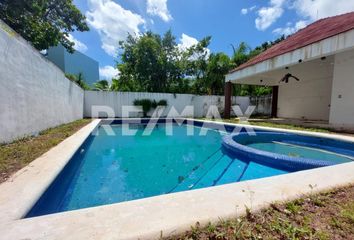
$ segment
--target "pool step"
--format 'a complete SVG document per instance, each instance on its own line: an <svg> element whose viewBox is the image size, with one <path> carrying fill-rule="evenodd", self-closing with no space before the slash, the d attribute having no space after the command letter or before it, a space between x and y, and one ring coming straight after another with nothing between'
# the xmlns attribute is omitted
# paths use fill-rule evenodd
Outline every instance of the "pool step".
<svg viewBox="0 0 354 240"><path fill-rule="evenodd" d="M215 185L218 185L230 183L240 180L244 171L246 170L248 164L245 163L245 162L238 160L234 160L230 166L220 179L217 181Z"/></svg>
<svg viewBox="0 0 354 240"><path fill-rule="evenodd" d="M224 156L211 170L207 172L207 173L203 178L203 179L194 185L193 189L202 188L206 187L219 185L229 183L236 182L239 178L243 171L246 166L247 165L243 162L238 160L232 160L226 156Z"/></svg>
<svg viewBox="0 0 354 240"><path fill-rule="evenodd" d="M169 192L175 192L182 191L190 189L195 189L212 186L228 183L230 183L238 181L248 164L238 160L233 160L226 156L220 151L219 151L206 161L194 171L191 172L183 181Z"/></svg>
<svg viewBox="0 0 354 240"><path fill-rule="evenodd" d="M188 189L192 189L196 182L200 181L200 177L201 178L211 169L225 156L223 154L220 150L216 152L202 163L202 164L197 166L187 175L183 181L175 186L170 192L174 192L183 191Z"/></svg>

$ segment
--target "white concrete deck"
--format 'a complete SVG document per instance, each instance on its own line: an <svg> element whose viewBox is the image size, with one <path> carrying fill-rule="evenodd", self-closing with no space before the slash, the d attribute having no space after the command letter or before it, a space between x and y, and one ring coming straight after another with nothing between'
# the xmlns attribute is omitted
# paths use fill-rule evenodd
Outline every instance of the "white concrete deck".
<svg viewBox="0 0 354 240"><path fill-rule="evenodd" d="M0 223L1 239L133 239L155 239L159 237L178 233L188 229L198 221L203 224L233 217L244 214L246 205L254 211L276 201L282 201L295 198L302 194L315 192L335 187L354 183L354 162L260 179L189 191L170 194L137 200L60 213L25 219L21 219L26 213L68 161L76 150L98 124L100 120L96 120L73 135L17 173L11 180L0 185ZM301 131L275 129L264 127L254 127L258 129L264 129L327 137L354 142L353 137L320 133L312 133Z"/></svg>
<svg viewBox="0 0 354 240"><path fill-rule="evenodd" d="M72 157L76 151L90 134L99 124L100 120L94 120L74 134L47 152L13 175L5 182L0 185L0 224L22 218L31 208Z"/></svg>

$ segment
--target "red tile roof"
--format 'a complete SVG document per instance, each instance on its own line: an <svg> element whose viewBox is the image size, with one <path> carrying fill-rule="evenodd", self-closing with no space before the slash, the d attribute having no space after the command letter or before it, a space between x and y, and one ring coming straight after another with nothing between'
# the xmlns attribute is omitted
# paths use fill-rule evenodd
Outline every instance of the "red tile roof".
<svg viewBox="0 0 354 240"><path fill-rule="evenodd" d="M231 71L232 72L243 69L261 62L275 57L292 51L322 40L347 31L354 29L354 12L344 14L326 18L317 21L309 25L305 28L300 30L294 34L290 36L281 42L273 46L262 53L251 59L247 62L239 66Z"/></svg>

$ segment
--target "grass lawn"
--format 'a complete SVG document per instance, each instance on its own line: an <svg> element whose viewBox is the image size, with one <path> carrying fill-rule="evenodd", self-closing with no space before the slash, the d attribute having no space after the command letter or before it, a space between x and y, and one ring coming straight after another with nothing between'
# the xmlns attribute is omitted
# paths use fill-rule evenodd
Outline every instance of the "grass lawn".
<svg viewBox="0 0 354 240"><path fill-rule="evenodd" d="M331 131L328 129L321 128L305 127L289 124L283 124L264 122L260 121L254 122L250 119L250 121L245 123L242 122L242 124L247 124L257 126L269 127L296 130L311 131L316 132L333 133L337 133L332 131ZM222 119L223 122L230 123L240 123L239 119L235 118L230 118L232 119ZM208 119L202 118L205 120L210 120L212 119ZM221 121L219 120L214 120L217 121Z"/></svg>
<svg viewBox="0 0 354 240"><path fill-rule="evenodd" d="M225 221L220 220L218 224L210 224L205 227L200 227L198 223L189 231L184 234L167 238L168 239L285 239L318 239L322 240L327 239L341 239L345 240L354 239L354 185L314 195L306 196L297 200L285 203L274 203L270 207L258 212L254 213L246 209L246 216Z"/></svg>
<svg viewBox="0 0 354 240"><path fill-rule="evenodd" d="M40 132L38 136L28 137L15 141L11 143L5 144L0 145L0 183L6 181L11 175L31 162L68 137L90 122L91 122L91 119L82 119L66 124Z"/></svg>

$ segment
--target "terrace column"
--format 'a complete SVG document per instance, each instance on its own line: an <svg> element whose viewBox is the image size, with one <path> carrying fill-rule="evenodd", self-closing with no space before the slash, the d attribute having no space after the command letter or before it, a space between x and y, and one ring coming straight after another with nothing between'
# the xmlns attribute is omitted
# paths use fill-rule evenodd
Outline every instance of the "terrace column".
<svg viewBox="0 0 354 240"><path fill-rule="evenodd" d="M279 86L273 86L272 93L272 104L271 113L271 117L276 118L277 116L277 110L278 100L278 96Z"/></svg>
<svg viewBox="0 0 354 240"><path fill-rule="evenodd" d="M224 91L225 97L224 116L224 119L230 119L231 107L231 97L232 87L232 83L229 81L225 83L225 87Z"/></svg>

